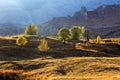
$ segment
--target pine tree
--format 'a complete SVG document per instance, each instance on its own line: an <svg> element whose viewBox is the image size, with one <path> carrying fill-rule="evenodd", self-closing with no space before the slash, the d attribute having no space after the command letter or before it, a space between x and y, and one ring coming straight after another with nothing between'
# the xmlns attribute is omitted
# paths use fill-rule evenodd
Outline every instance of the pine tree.
<svg viewBox="0 0 120 80"><path fill-rule="evenodd" d="M27 39L24 37L20 35L20 37L19 35L17 39L16 40L16 44L21 47L26 45L27 43Z"/></svg>
<svg viewBox="0 0 120 80"><path fill-rule="evenodd" d="M40 42L39 46L38 44L38 49L43 52L45 52L49 50L48 42L44 39L43 38Z"/></svg>

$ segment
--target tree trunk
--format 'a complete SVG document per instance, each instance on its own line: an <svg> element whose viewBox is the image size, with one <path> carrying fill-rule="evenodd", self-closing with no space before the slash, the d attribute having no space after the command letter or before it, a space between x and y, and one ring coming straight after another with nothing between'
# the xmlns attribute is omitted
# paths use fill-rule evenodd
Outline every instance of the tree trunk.
<svg viewBox="0 0 120 80"><path fill-rule="evenodd" d="M46 58L46 54L45 53L47 52L42 52L42 55L44 59Z"/></svg>
<svg viewBox="0 0 120 80"><path fill-rule="evenodd" d="M63 44L65 44L65 40L63 40Z"/></svg>

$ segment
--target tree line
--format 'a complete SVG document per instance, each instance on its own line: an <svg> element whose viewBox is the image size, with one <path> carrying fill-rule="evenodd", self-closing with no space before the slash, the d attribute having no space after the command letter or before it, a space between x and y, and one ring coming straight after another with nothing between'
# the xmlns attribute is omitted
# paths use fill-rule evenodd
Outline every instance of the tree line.
<svg viewBox="0 0 120 80"><path fill-rule="evenodd" d="M85 30L85 27L75 26L73 26L73 27L69 29L69 28L64 27L59 30L57 34L58 35L58 39L62 41L64 43L65 43L69 40L85 40L87 45L89 45L91 36L91 34L89 30ZM37 26L33 24L29 24L25 29L24 32L24 36L22 35L18 36L18 38L16 40L16 44L21 47L26 45L28 42L28 40L24 37L27 35L38 35L38 27ZM40 45L39 43L38 48L39 50L44 52L45 50L45 52L49 50L50 46L49 48L48 43L46 39L44 37L41 41L40 39ZM101 44L101 40L102 41L100 36L98 35L96 39L96 44Z"/></svg>

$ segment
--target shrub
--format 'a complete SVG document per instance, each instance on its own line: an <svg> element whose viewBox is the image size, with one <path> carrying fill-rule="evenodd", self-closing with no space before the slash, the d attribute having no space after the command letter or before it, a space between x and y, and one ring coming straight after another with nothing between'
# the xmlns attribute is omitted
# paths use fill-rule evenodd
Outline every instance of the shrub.
<svg viewBox="0 0 120 80"><path fill-rule="evenodd" d="M102 42L102 40L100 36L98 35L96 40L96 44L101 44Z"/></svg>
<svg viewBox="0 0 120 80"><path fill-rule="evenodd" d="M48 42L44 39L43 38L40 42L39 46L38 44L38 49L43 52L45 52L49 50Z"/></svg>
<svg viewBox="0 0 120 80"><path fill-rule="evenodd" d="M86 44L85 44L87 47L90 46L90 42L86 42Z"/></svg>
<svg viewBox="0 0 120 80"><path fill-rule="evenodd" d="M69 38L70 40L70 32L68 28L61 28L58 32L58 38L64 42L65 43Z"/></svg>
<svg viewBox="0 0 120 80"><path fill-rule="evenodd" d="M18 38L16 40L16 44L21 47L26 45L27 43L27 39L23 36L22 35L18 36Z"/></svg>

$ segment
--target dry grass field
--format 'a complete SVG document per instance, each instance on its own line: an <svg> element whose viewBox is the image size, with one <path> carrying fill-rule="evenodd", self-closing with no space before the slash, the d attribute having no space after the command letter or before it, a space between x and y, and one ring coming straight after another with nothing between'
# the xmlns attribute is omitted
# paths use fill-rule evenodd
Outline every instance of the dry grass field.
<svg viewBox="0 0 120 80"><path fill-rule="evenodd" d="M100 45L92 43L96 40L92 40L90 46L86 46L84 42L80 41L69 41L68 43L64 44L60 42L60 41L53 37L50 37L46 38L50 47L50 50L44 54L37 49L37 46L39 43L40 38L36 37L27 37L28 41L29 41L27 45L24 47L18 47L15 43L15 36L14 38L10 37L0 37L0 80L120 80L120 46L119 41L120 43L120 38L106 39L103 40L104 42L105 43Z"/></svg>
<svg viewBox="0 0 120 80"><path fill-rule="evenodd" d="M11 61L1 61L0 64L0 68L2 72L2 69L5 73L5 69L6 70L11 73L16 72L16 74L25 80L119 80L120 78L120 57L109 58L105 57L71 57L69 58L57 59L49 58L45 58L47 59L40 58L29 60ZM14 74L10 74L8 75L12 75ZM12 70L14 71L11 71Z"/></svg>

